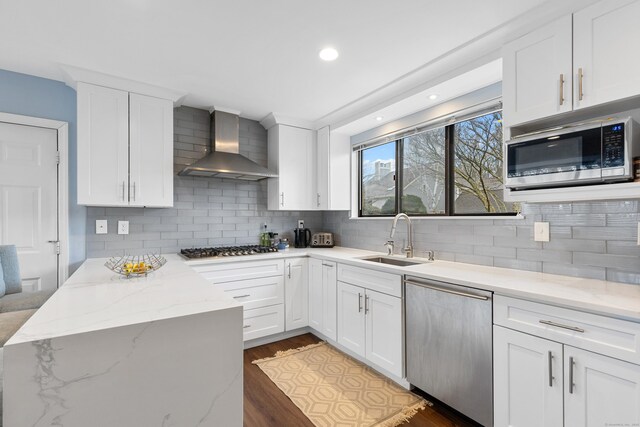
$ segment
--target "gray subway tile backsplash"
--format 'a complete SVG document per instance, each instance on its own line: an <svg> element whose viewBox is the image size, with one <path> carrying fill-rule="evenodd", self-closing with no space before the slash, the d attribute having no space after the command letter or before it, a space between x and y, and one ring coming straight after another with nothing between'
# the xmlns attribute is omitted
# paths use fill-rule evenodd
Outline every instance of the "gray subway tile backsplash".
<svg viewBox="0 0 640 427"><path fill-rule="evenodd" d="M437 259L443 260L640 284L640 247L636 244L640 205L637 200L608 201L521 205L524 219L509 218L501 219L413 219L415 256L424 256L424 251L435 250ZM311 231L334 231L337 245L385 252L383 244L389 237L391 219L349 219L348 212L290 212L266 211L267 181L250 182L213 178L192 178L176 176L174 181L175 203L174 208L111 208L91 207L87 209L87 257L100 257L147 252L174 253L185 247L257 244L264 222L272 230L291 239L299 217ZM175 157L175 172L203 155L209 148L209 115L208 111L187 107L174 109ZM240 152L255 161L266 166L267 158L267 131L257 122L240 118ZM536 220L550 222L550 242L533 242L533 224ZM108 219L109 235L94 235L95 219ZM116 234L118 220L130 220L130 234L125 236ZM400 223L395 236L397 249L406 242L405 227Z"/></svg>

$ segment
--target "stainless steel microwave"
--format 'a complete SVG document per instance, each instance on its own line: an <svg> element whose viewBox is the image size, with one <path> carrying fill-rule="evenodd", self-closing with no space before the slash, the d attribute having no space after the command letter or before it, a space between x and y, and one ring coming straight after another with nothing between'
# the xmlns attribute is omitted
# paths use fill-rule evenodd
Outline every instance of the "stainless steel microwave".
<svg viewBox="0 0 640 427"><path fill-rule="evenodd" d="M633 120L628 117L623 119L616 119L571 125L546 131L532 133L516 137L506 143L505 182L506 187L515 190L531 188L581 185L633 180L634 145L633 136Z"/></svg>

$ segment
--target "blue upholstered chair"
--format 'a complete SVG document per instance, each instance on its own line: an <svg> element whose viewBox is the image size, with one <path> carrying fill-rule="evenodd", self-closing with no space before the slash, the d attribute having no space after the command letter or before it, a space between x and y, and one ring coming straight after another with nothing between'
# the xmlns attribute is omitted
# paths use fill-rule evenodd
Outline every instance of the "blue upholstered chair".
<svg viewBox="0 0 640 427"><path fill-rule="evenodd" d="M36 311L53 293L53 291L22 292L22 284L20 274L20 270L16 248L14 245L0 245L0 347L2 347L9 339Z"/></svg>

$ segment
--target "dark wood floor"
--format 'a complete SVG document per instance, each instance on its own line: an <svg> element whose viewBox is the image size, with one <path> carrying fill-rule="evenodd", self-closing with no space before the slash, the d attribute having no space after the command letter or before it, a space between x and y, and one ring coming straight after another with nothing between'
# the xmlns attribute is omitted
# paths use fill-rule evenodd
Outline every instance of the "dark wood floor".
<svg viewBox="0 0 640 427"><path fill-rule="evenodd" d="M257 366L250 363L254 360L273 356L277 351L300 347L320 341L317 337L311 334L304 335L246 350L244 354L244 427L313 427L313 425L293 403L269 379ZM435 403L433 407L428 407L417 414L407 423L402 426L423 427L472 427L478 426L470 420L424 394L425 399Z"/></svg>

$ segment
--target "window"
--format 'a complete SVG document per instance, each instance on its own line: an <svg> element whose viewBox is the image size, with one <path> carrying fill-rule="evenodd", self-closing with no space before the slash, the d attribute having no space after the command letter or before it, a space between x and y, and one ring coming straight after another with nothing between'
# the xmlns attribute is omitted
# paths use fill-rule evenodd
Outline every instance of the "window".
<svg viewBox="0 0 640 427"><path fill-rule="evenodd" d="M396 206L396 141L370 148L362 151L360 160L361 168L361 197L362 203L361 216L374 216L395 214Z"/></svg>
<svg viewBox="0 0 640 427"><path fill-rule="evenodd" d="M360 216L392 216L399 212L417 216L439 215L443 216L464 215L514 215L518 207L503 200L504 191L502 165L502 131L501 112L497 111L448 125L418 132L384 144L362 149L360 153Z"/></svg>

